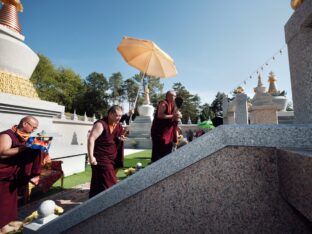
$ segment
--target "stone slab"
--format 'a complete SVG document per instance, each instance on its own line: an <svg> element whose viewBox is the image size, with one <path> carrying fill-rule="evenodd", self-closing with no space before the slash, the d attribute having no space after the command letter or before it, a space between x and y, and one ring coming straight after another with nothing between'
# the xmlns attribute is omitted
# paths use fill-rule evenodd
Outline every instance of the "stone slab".
<svg viewBox="0 0 312 234"><path fill-rule="evenodd" d="M288 46L288 51L290 71L292 92L294 112L295 114L295 123L312 123L312 104L311 100L312 80L312 31L312 0L305 0L302 4L293 14L285 26L286 41Z"/></svg>
<svg viewBox="0 0 312 234"><path fill-rule="evenodd" d="M106 233L199 233L309 233L309 228L295 213L291 207L283 200L279 193L275 149L271 148L245 147L227 147L199 161L144 190L101 212L76 226L63 233L101 233L104 229Z"/></svg>
<svg viewBox="0 0 312 234"><path fill-rule="evenodd" d="M280 150L278 152L278 172L280 182L279 186L282 196L294 207L302 214L311 222L312 222L312 160L312 148L309 150L296 149Z"/></svg>
<svg viewBox="0 0 312 234"><path fill-rule="evenodd" d="M292 146L299 148L312 148L312 125L303 125L299 124L297 125L224 125L216 128L191 142L190 144L184 146L160 160L150 165L146 168L98 195L77 207L41 228L37 233L57 233L62 232L117 204L122 201L131 197L157 183L192 165L227 146L236 146L275 147L280 148ZM32 233L29 229L24 233Z"/></svg>
<svg viewBox="0 0 312 234"><path fill-rule="evenodd" d="M3 113L16 114L27 115L31 115L47 117L59 116L60 115L65 112L65 107L53 102L43 101L43 100L9 94L0 92L0 112Z"/></svg>

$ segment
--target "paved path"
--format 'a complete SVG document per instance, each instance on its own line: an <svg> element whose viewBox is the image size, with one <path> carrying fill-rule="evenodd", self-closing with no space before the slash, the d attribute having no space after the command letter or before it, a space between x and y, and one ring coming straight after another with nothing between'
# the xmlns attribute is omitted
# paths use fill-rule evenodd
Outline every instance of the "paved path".
<svg viewBox="0 0 312 234"><path fill-rule="evenodd" d="M44 201L47 200L51 200L55 201L55 203L63 208L65 212L82 203L88 199L90 184L91 183L88 183L80 185L70 189L65 189L60 192L43 198L39 200L33 201L29 201L31 202L27 204L20 207L19 206L18 212L19 220L21 221L28 216L34 211L38 209L39 205ZM144 151L144 149L125 149L125 156L142 151Z"/></svg>
<svg viewBox="0 0 312 234"><path fill-rule="evenodd" d="M90 184L91 183L87 183L85 184L79 185L73 188L69 189L65 189L60 192L43 198L39 200L33 201L27 204L20 207L19 206L18 212L18 216L20 221L24 220L26 217L30 215L33 211L37 210L39 206L43 201L48 200L53 200L55 203L63 208L65 212L82 203L88 199Z"/></svg>

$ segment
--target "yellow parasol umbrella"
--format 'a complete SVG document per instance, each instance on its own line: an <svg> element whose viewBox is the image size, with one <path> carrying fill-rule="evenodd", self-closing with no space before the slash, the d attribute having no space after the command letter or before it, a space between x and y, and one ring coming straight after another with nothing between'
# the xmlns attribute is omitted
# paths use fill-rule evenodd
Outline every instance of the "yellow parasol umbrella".
<svg viewBox="0 0 312 234"><path fill-rule="evenodd" d="M128 64L136 68L141 71L141 84L145 75L148 75L158 77L171 77L177 75L177 70L173 59L156 45L153 41L133 38L127 37L123 37L123 38L117 49ZM139 89L135 101L132 108L135 108L139 93Z"/></svg>
<svg viewBox="0 0 312 234"><path fill-rule="evenodd" d="M124 37L117 49L128 64L136 68L142 72L143 76L148 75L158 77L169 77L176 76L177 72L175 64L173 59L156 45L153 41L139 39L127 37Z"/></svg>

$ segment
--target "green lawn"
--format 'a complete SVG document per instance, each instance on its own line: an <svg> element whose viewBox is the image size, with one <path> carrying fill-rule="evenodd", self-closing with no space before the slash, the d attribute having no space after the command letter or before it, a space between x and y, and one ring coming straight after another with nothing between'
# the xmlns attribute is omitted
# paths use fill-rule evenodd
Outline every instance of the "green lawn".
<svg viewBox="0 0 312 234"><path fill-rule="evenodd" d="M151 150L145 150L140 152L129 155L126 156L124 162L124 168L119 169L117 176L119 180L122 180L126 178L126 176L124 173L124 169L126 169L132 167L136 168L135 167L138 162L142 163L143 168L147 166L150 162L151 156ZM65 189L69 189L78 185L90 182L91 178L91 169L90 165L88 165L85 170L85 171L80 173L74 174L70 176L65 177L64 180L63 188ZM59 179L52 187L47 193L43 194L39 192L36 193L34 189L34 194L32 194L31 199L34 200L59 192L62 190L61 186L61 182Z"/></svg>
<svg viewBox="0 0 312 234"><path fill-rule="evenodd" d="M124 173L124 169L130 168L131 167L135 168L135 167L138 162L141 162L143 168L147 166L151 161L151 150L146 150L126 156L124 162L124 168L118 170L117 176L119 180L122 180L127 177L126 176Z"/></svg>
<svg viewBox="0 0 312 234"><path fill-rule="evenodd" d="M142 163L143 168L146 167L151 160L151 150L145 150L140 152L131 154L126 156L124 162L124 168L118 170L117 176L119 180L123 180L126 176L123 170L131 167L135 167L138 162ZM64 183L63 187L66 189L67 188L71 188L77 185L82 184L89 182L90 182L91 176L91 168L89 164L86 168L85 172L75 174L64 178ZM61 186L61 184L60 180L55 183L53 187L57 187L56 188Z"/></svg>

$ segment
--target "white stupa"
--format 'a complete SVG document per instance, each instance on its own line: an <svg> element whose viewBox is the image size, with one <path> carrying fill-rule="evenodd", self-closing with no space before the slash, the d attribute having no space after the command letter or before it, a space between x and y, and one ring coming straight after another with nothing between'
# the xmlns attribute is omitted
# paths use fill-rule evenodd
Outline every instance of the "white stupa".
<svg viewBox="0 0 312 234"><path fill-rule="evenodd" d="M125 143L125 147L130 148L142 148L147 149L152 147L151 137L150 135L151 127L153 119L154 109L155 109L151 104L150 106L149 90L146 85L144 92L144 100L143 105L142 105L138 107L139 114L140 115L136 117L134 121L130 123L129 131L129 135L128 139Z"/></svg>
<svg viewBox="0 0 312 234"><path fill-rule="evenodd" d="M2 7L0 10L0 112L4 112L6 116L12 114L15 116L18 112L22 115L33 115L50 117L54 116L58 116L64 113L64 106L61 106L56 103L40 100L36 91L33 85L29 80L39 61L39 58L35 52L24 43L25 38L21 33L21 27L19 22L18 13L23 11L23 7L20 0L2 0ZM12 121L12 118L8 116L5 120Z"/></svg>

